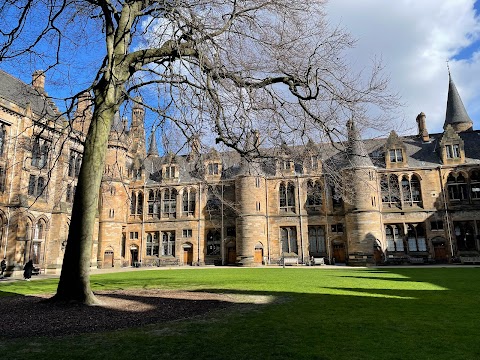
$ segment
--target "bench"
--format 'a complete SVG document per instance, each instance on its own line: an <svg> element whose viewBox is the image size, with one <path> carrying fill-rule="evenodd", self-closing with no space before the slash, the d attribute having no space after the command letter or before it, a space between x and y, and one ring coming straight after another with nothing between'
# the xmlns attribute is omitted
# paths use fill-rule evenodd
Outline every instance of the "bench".
<svg viewBox="0 0 480 360"><path fill-rule="evenodd" d="M282 260L282 262L283 266L288 265L298 265L298 257L284 257Z"/></svg>
<svg viewBox="0 0 480 360"><path fill-rule="evenodd" d="M410 257L409 260L410 263L413 264L424 264L424 262L425 262L423 257Z"/></svg>
<svg viewBox="0 0 480 360"><path fill-rule="evenodd" d="M313 258L313 264L311 265L323 265L321 266L325 265L325 259L322 257L318 258Z"/></svg>
<svg viewBox="0 0 480 360"><path fill-rule="evenodd" d="M480 264L480 257L478 256L461 256L460 259L461 263L464 264L470 263L472 264L476 264L474 263Z"/></svg>

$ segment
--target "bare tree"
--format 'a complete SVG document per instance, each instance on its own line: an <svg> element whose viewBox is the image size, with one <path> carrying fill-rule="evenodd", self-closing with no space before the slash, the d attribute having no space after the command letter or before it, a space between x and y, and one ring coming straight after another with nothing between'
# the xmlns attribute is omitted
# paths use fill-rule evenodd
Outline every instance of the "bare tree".
<svg viewBox="0 0 480 360"><path fill-rule="evenodd" d="M318 141L344 139L343 130L347 119L353 118L362 127L379 129L386 124L384 116L396 102L396 98L386 91L388 79L383 78L380 64L373 64L371 75L353 74L344 57L346 50L354 45L354 40L342 29L329 27L323 0L296 2L288 0L157 0L42 0L3 1L0 7L0 18L9 18L12 25L1 32L0 57L3 61L26 54L40 54L45 40L56 48L46 69L61 64L62 52L77 38L77 47L82 45L78 31L90 31L93 37L102 41L104 54L101 63L95 64L96 73L91 84L84 89L93 93L93 116L84 145L84 154L75 197L69 234L60 281L54 300L96 303L89 282L90 256L94 223L109 133L114 115L126 101L141 102L149 109L158 113L164 126L177 127L187 139L196 136L213 136L214 140L249 157L258 153L257 145L247 142L247 134L253 129L262 129L265 144L274 146L282 142L301 142L309 136ZM40 16L44 17L33 35L25 29L31 18Z"/></svg>

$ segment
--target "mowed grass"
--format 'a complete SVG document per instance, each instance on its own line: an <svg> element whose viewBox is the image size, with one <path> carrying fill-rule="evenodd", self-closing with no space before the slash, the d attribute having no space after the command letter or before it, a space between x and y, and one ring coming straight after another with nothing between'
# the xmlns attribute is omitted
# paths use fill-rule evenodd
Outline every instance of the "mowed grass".
<svg viewBox="0 0 480 360"><path fill-rule="evenodd" d="M216 268L206 269L135 271L91 276L93 290L140 288L158 288L268 296L271 302L267 304L252 304L246 311L244 307L219 311L202 317L111 332L62 337L50 339L41 338L41 329L37 329L31 339L0 340L0 354L7 354L9 359L250 359L480 359L480 268L419 268L349 269L293 268ZM4 283L0 285L0 295L31 294L55 291L56 279L26 282Z"/></svg>

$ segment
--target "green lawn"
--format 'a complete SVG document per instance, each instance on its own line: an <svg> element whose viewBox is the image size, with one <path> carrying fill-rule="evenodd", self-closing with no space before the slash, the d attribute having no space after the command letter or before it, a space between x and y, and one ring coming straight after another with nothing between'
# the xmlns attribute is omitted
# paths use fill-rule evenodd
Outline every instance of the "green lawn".
<svg viewBox="0 0 480 360"><path fill-rule="evenodd" d="M152 325L143 328L50 339L33 338L14 341L0 340L0 354L9 354L5 359L230 359L461 359L480 359L480 268L404 268L365 269L257 268L251 269L235 268L227 269L211 269L140 271L91 276L93 290L144 287L195 290L270 296L273 303L252 305L250 312L226 310L200 318ZM56 280L4 283L0 285L0 295L29 294L55 291Z"/></svg>

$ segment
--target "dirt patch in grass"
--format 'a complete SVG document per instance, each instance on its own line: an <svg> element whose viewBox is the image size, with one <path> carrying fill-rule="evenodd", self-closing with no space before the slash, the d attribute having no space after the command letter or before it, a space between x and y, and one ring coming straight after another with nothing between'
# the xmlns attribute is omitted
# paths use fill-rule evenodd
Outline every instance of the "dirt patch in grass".
<svg viewBox="0 0 480 360"><path fill-rule="evenodd" d="M268 297L258 297L239 295L198 292L174 291L150 289L101 291L94 293L103 305L97 306L69 305L59 305L41 301L52 295L24 296L13 296L0 298L2 333L3 338L15 338L41 336L60 336L122 329L189 318L207 313L214 310L225 309L239 303L254 303L258 304L270 302Z"/></svg>

